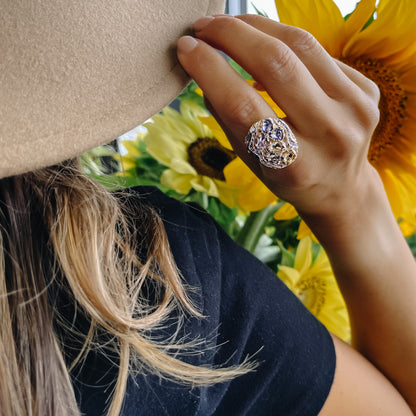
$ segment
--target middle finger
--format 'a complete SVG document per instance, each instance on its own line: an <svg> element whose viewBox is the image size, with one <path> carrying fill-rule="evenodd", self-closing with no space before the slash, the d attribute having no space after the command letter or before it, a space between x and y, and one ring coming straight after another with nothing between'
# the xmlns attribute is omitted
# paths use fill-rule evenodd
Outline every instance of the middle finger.
<svg viewBox="0 0 416 416"><path fill-rule="evenodd" d="M262 84L272 98L286 114L294 127L300 132L310 132L312 127L316 127L321 121L325 120L332 101L319 85L303 63L287 45L278 39L268 35L238 19L226 16L220 16L213 19L203 27L197 22L195 26L196 36L224 52L236 61L253 76L256 80Z"/></svg>

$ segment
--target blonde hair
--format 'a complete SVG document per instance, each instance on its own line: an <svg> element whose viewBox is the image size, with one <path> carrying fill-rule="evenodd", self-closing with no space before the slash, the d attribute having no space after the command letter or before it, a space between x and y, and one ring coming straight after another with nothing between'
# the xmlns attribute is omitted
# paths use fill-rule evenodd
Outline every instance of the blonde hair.
<svg viewBox="0 0 416 416"><path fill-rule="evenodd" d="M75 160L60 165L0 180L0 375L0 414L9 416L44 415L79 415L69 371L83 359L90 349L97 330L103 330L115 339L113 343L119 357L118 377L107 415L117 415L121 408L130 371L147 371L166 378L193 385L207 385L225 381L252 370L254 364L245 362L236 367L218 368L196 367L174 357L177 352L191 348L198 349L198 340L186 343L175 340L160 342L149 337L150 330L159 327L173 310L178 310L180 315L189 314L202 318L190 299L172 256L163 223L155 211L147 206L136 207L134 215L143 226L143 230L135 230L128 218L132 215L123 209L129 205L128 196L117 197L81 173ZM48 288L59 281L59 276L63 276L75 303L90 319L91 325L80 353L67 369L62 347L54 326L60 319L48 298ZM143 294L149 281L156 289L159 302L155 306ZM147 247L146 261L141 262L137 255L138 243Z"/></svg>

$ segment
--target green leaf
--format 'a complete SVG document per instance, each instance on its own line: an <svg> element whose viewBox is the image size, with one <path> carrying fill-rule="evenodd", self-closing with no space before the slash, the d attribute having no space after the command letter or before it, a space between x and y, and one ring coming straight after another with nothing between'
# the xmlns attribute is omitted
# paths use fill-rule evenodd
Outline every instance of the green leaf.
<svg viewBox="0 0 416 416"><path fill-rule="evenodd" d="M374 14L373 14L366 23L361 30L362 31L368 27L375 19Z"/></svg>
<svg viewBox="0 0 416 416"><path fill-rule="evenodd" d="M416 234L414 234L411 236L406 238L406 240L408 244L410 249L411 249L412 253L416 260Z"/></svg>
<svg viewBox="0 0 416 416"><path fill-rule="evenodd" d="M293 250L289 251L283 244L283 243L279 241L278 245L281 251L281 258L279 263L282 265L290 267L294 267L295 260L296 254L296 250Z"/></svg>
<svg viewBox="0 0 416 416"><path fill-rule="evenodd" d="M228 61L230 65L240 76L246 80L253 80L253 77L246 71L236 62L230 58L229 57L229 61Z"/></svg>
<svg viewBox="0 0 416 416"><path fill-rule="evenodd" d="M255 6L253 2L251 2L252 7L254 8L257 14L267 18L269 17L265 11L261 11Z"/></svg>
<svg viewBox="0 0 416 416"><path fill-rule="evenodd" d="M297 239L297 235L301 219L300 220L300 216L290 220L274 220L274 224L273 222L275 233L274 231L273 237L277 240L281 241L286 247L296 247L300 241Z"/></svg>
<svg viewBox="0 0 416 416"><path fill-rule="evenodd" d="M178 97L179 100L190 100L204 108L205 108L203 97L202 97L194 91L199 88L196 82L192 80L189 84L182 92Z"/></svg>
<svg viewBox="0 0 416 416"><path fill-rule="evenodd" d="M239 234L236 239L237 242L245 248L253 254L260 238L265 232L266 228L270 223L273 219L273 215L278 209L282 205L278 204L272 204L259 211L250 213L245 222Z"/></svg>

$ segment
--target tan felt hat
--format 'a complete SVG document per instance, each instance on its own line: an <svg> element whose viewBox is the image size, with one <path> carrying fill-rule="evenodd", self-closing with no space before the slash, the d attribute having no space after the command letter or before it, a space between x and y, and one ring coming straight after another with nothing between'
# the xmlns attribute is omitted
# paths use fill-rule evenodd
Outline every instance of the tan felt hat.
<svg viewBox="0 0 416 416"><path fill-rule="evenodd" d="M224 0L0 0L0 178L10 176L53 164L77 155L96 146L109 142L146 120L171 102L190 81L176 60L176 42L181 35L191 32L193 22L201 16L224 12Z"/></svg>

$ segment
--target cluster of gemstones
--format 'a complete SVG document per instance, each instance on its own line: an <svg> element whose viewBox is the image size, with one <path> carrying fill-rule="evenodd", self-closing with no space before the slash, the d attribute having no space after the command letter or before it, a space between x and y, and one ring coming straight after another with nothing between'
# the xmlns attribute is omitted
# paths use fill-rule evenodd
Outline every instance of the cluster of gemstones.
<svg viewBox="0 0 416 416"><path fill-rule="evenodd" d="M278 118L267 118L259 121L252 125L245 139L245 143L249 151L257 156L263 165L270 168L279 169L289 166L296 159L298 151L298 144L296 139L289 127L284 121Z"/></svg>

